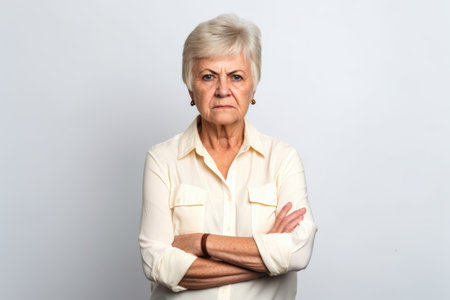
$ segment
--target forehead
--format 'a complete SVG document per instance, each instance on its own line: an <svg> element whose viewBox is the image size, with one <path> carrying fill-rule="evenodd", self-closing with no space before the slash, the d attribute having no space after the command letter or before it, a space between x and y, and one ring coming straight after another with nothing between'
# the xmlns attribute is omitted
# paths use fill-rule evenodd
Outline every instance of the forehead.
<svg viewBox="0 0 450 300"><path fill-rule="evenodd" d="M196 59L194 63L194 67L197 71L201 71L205 69L211 69L216 71L227 70L233 69L234 70L240 69L245 71L250 70L250 64L249 60L245 59L244 55L241 53L237 55L229 55L213 57L208 57Z"/></svg>

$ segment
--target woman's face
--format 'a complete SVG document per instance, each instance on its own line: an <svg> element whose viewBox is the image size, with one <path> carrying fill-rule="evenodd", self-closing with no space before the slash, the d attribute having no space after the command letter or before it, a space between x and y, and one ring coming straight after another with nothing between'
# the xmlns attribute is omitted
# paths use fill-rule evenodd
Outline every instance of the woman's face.
<svg viewBox="0 0 450 300"><path fill-rule="evenodd" d="M250 62L244 59L243 53L235 56L226 56L215 58L206 58L198 59L194 65L193 70L193 78L192 91L189 91L191 97L194 101L199 111L202 118L208 122L218 125L230 125L243 120L248 108L250 102L254 97L253 84Z"/></svg>

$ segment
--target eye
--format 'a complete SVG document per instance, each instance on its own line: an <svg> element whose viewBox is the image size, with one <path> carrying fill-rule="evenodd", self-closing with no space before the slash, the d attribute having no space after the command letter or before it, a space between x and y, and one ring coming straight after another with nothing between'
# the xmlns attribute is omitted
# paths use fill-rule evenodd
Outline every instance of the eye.
<svg viewBox="0 0 450 300"><path fill-rule="evenodd" d="M243 79L242 76L235 74L233 76L232 74L232 79L236 81L239 81Z"/></svg>
<svg viewBox="0 0 450 300"><path fill-rule="evenodd" d="M202 75L202 79L206 81L209 81L213 79L213 75L211 74L207 74L203 76Z"/></svg>

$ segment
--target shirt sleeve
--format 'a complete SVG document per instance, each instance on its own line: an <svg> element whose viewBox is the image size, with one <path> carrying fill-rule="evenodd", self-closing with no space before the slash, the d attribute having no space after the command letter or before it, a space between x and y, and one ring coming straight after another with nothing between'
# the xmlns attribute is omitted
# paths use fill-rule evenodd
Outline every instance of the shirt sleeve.
<svg viewBox="0 0 450 300"><path fill-rule="evenodd" d="M310 260L312 252L315 235L317 228L315 223L308 203L306 185L303 166L300 158L296 150L292 148L283 163L277 178L278 197L277 214L287 202L292 202L293 206L290 212L304 207L307 210L303 221L290 233L255 234L253 237L256 243L263 261L269 271L271 276L279 275L291 271L297 271L306 268Z"/></svg>
<svg viewBox="0 0 450 300"><path fill-rule="evenodd" d="M178 285L191 265L197 257L193 255L171 246L174 237L171 213L169 202L169 185L168 172L160 162L149 152L146 159L144 172L143 189L143 199L139 241L144 272L147 278L152 281L163 285L175 292L182 291L186 289Z"/></svg>

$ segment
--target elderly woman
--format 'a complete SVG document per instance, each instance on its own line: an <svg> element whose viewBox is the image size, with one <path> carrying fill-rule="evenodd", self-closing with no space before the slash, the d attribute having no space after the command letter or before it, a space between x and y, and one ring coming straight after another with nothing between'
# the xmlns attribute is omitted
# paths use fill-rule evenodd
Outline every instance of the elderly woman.
<svg viewBox="0 0 450 300"><path fill-rule="evenodd" d="M233 15L221 15L196 27L186 40L183 53L183 79L189 91L192 106L198 107L199 115L185 132L151 148L147 154L144 177L142 219L139 239L145 275L152 281L151 299L295 299L297 280L296 271L304 269L310 260L316 228L307 199L303 165L295 149L287 144L257 131L245 118L250 104L255 104L254 95L260 76L261 57L260 32L256 26Z"/></svg>

